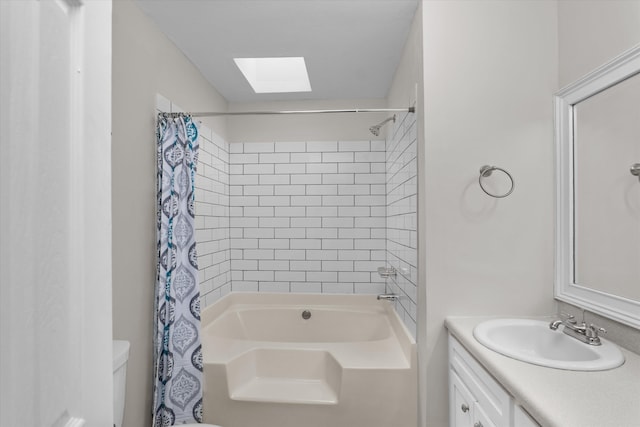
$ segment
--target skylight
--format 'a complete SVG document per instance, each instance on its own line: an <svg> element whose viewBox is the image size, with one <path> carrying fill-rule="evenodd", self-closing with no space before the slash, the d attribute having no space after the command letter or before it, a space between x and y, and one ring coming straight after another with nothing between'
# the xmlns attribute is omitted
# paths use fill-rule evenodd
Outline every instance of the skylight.
<svg viewBox="0 0 640 427"><path fill-rule="evenodd" d="M276 93L299 92L311 92L311 87L305 62L303 57L274 57L272 58L233 58L236 64L252 87L256 93Z"/></svg>

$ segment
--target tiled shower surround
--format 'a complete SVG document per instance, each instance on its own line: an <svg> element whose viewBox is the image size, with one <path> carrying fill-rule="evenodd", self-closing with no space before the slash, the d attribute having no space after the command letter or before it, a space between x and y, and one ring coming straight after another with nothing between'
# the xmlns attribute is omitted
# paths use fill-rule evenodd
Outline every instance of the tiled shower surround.
<svg viewBox="0 0 640 427"><path fill-rule="evenodd" d="M401 296L396 305L396 309L413 335L416 336L417 284L418 273L417 268L417 152L416 119L415 114L406 113L398 116L388 139L386 149L386 254L387 266L395 268L397 275L388 279L387 290Z"/></svg>
<svg viewBox="0 0 640 427"><path fill-rule="evenodd" d="M326 141L328 142L258 143L230 144L230 221L232 289L242 291L354 293L384 293L384 281L377 273L377 268L384 265L386 241L385 146L384 141Z"/></svg>
<svg viewBox="0 0 640 427"><path fill-rule="evenodd" d="M356 293L393 292L401 296L395 307L411 332L415 335L417 280L417 239L416 224L417 172L415 114L401 114L393 125L388 141L331 141L228 143L204 125L200 127L200 146L196 185L196 227L202 303L206 307L231 291ZM377 273L377 268L386 265L395 267L399 275L384 282ZM159 99L158 110L163 111L181 111L168 101Z"/></svg>
<svg viewBox="0 0 640 427"><path fill-rule="evenodd" d="M231 291L231 271L229 229L229 144L206 127L201 125L199 142L200 146L195 187L196 234L198 257L199 279L203 306L210 304L225 294Z"/></svg>

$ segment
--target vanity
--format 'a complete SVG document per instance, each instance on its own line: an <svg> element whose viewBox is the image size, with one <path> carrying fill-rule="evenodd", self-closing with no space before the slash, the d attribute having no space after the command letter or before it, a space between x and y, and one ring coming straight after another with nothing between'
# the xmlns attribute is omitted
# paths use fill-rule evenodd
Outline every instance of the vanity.
<svg viewBox="0 0 640 427"><path fill-rule="evenodd" d="M625 360L624 364L614 369L598 371L571 371L535 365L508 357L487 348L474 337L473 330L488 317L448 317L445 324L449 334L450 427L529 427L533 426L554 427L640 427L640 355L620 348ZM549 322L554 319L544 318Z"/></svg>

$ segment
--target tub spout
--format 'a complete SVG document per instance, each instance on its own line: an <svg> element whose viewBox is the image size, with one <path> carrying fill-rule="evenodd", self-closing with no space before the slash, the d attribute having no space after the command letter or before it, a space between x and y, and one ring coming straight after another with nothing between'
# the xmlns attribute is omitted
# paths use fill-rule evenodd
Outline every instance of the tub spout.
<svg viewBox="0 0 640 427"><path fill-rule="evenodd" d="M398 295L394 294L381 294L377 295L377 297L378 300L397 301L398 299Z"/></svg>

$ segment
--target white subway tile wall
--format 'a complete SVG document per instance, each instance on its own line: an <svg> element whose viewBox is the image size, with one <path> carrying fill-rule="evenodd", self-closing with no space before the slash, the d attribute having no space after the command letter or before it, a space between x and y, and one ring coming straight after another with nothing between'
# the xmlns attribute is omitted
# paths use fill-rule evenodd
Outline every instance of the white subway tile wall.
<svg viewBox="0 0 640 427"><path fill-rule="evenodd" d="M229 146L230 158L230 234L232 285L234 291L352 293L382 293L385 289L385 282L377 273L377 267L384 266L386 242L385 141L303 141L294 142L234 143Z"/></svg>
<svg viewBox="0 0 640 427"><path fill-rule="evenodd" d="M229 217L230 213L229 172L229 144L216 134L205 126L201 125L199 129L200 135L200 141L199 158L195 183L196 189L195 202L196 220L196 231L201 302L202 306L207 306L231 291L231 262Z"/></svg>
<svg viewBox="0 0 640 427"><path fill-rule="evenodd" d="M199 280L202 306L209 305L231 291L231 261L229 227L229 144L206 126L199 125L199 157L195 182L195 206L196 216L195 221L198 258ZM178 112L183 110L166 98L158 94L156 98L156 107L158 112Z"/></svg>
<svg viewBox="0 0 640 427"><path fill-rule="evenodd" d="M387 285L387 291L400 295L399 300L395 303L397 311L412 334L416 337L417 283L417 151L416 114L405 113L398 116L390 136L387 141L386 160L386 257L387 267L394 267L397 271L397 275L389 279Z"/></svg>

